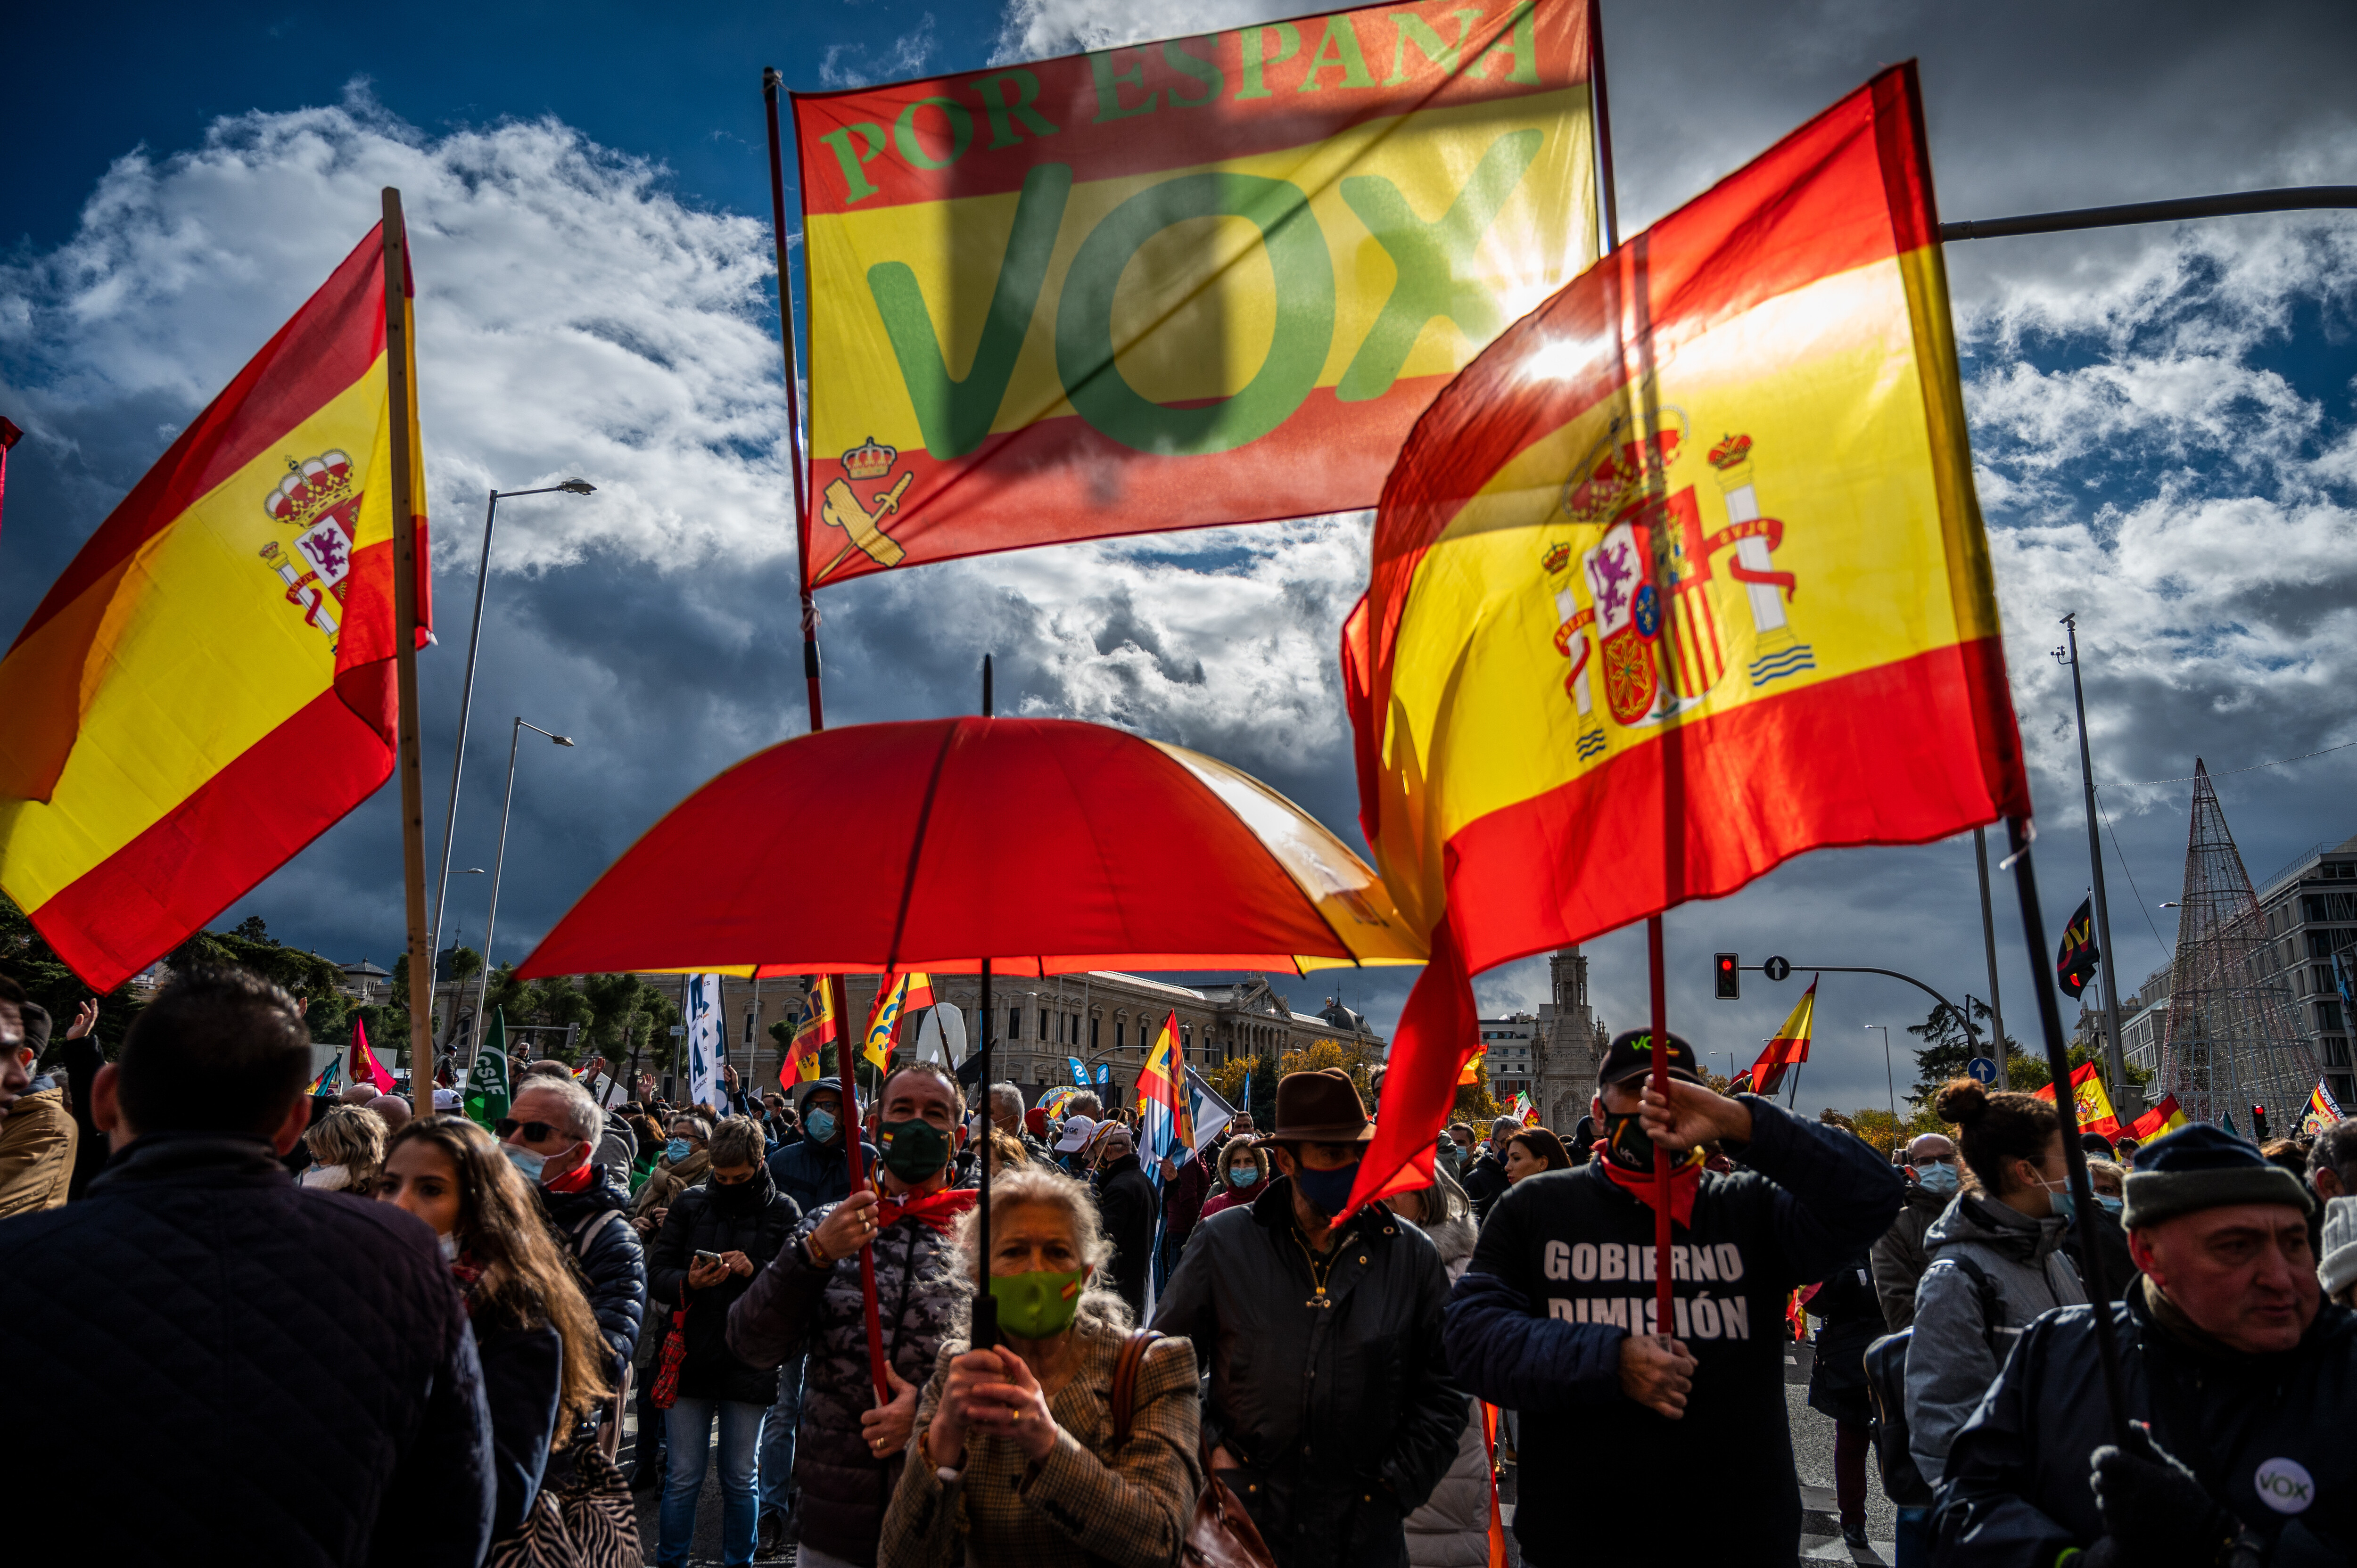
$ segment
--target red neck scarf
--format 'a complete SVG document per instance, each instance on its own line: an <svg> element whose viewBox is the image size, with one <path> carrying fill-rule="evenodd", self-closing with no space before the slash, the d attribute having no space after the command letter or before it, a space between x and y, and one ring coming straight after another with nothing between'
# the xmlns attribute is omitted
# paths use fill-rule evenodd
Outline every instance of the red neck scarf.
<svg viewBox="0 0 2357 1568"><path fill-rule="evenodd" d="M569 1194L583 1190L589 1186L597 1172L594 1163L586 1162L572 1172L544 1184L545 1190L558 1194Z"/></svg>
<svg viewBox="0 0 2357 1568"><path fill-rule="evenodd" d="M879 1233L904 1219L915 1219L942 1234L947 1234L962 1215L974 1207L980 1195L974 1188L946 1187L931 1193L898 1197L878 1191L878 1209L877 1222Z"/></svg>
<svg viewBox="0 0 2357 1568"><path fill-rule="evenodd" d="M1676 1225L1690 1227L1692 1213L1704 1167L1697 1150L1684 1163L1674 1168L1671 1180L1672 1217ZM1627 1171L1601 1155L1593 1163L1600 1167L1611 1181L1658 1212L1659 1179L1654 1172L1637 1173Z"/></svg>

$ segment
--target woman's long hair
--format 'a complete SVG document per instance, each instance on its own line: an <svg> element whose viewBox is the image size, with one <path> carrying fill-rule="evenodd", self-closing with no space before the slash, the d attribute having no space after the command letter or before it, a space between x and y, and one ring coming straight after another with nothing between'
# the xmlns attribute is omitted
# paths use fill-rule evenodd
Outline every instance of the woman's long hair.
<svg viewBox="0 0 2357 1568"><path fill-rule="evenodd" d="M1103 1231L1094 1200L1086 1186L1048 1166L1025 1165L993 1168L990 1213L995 1230L1012 1209L1029 1204L1060 1208L1070 1221L1075 1251L1082 1262L1092 1266L1077 1305L1075 1329L1084 1335L1124 1334L1134 1326L1130 1305L1109 1286L1107 1269L1114 1253L1113 1243ZM978 1205L960 1218L957 1247L967 1266L967 1297L960 1314L970 1320L971 1293L987 1273L978 1259L980 1209Z"/></svg>
<svg viewBox="0 0 2357 1568"><path fill-rule="evenodd" d="M1517 1132L1510 1137L1509 1144L1519 1142L1524 1144L1526 1150L1542 1160L1545 1172L1572 1168L1572 1161L1563 1143L1554 1132L1544 1127L1531 1126Z"/></svg>
<svg viewBox="0 0 2357 1568"><path fill-rule="evenodd" d="M581 1285L572 1258L551 1236L533 1195L489 1132L465 1118L444 1115L411 1122L393 1136L392 1150L412 1142L429 1142L449 1159L460 1181L460 1207L455 1233L461 1253L482 1269L473 1290L475 1303L530 1326L547 1322L556 1327L563 1343L562 1396L554 1446L564 1446L576 1423L612 1391L604 1370L610 1351Z"/></svg>

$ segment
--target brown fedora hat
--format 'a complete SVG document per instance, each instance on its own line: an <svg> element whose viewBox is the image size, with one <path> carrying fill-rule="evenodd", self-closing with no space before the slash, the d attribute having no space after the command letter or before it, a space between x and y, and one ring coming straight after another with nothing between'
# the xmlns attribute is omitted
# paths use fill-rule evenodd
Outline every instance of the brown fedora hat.
<svg viewBox="0 0 2357 1568"><path fill-rule="evenodd" d="M1350 1075L1337 1068L1293 1073L1280 1079L1275 1094L1275 1129L1262 1137L1261 1142L1363 1143L1372 1141L1374 1130Z"/></svg>

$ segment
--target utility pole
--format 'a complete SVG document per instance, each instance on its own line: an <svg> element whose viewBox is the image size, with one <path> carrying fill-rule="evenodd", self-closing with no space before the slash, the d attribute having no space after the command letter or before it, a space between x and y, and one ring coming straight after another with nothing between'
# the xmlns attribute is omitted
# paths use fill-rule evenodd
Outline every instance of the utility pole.
<svg viewBox="0 0 2357 1568"><path fill-rule="evenodd" d="M2109 929L2098 815L2093 776L2073 612L2061 618L2068 634L2067 649L2054 650L2055 657L2071 667L2083 773L2083 796L2091 861L2092 895L2101 954L2097 976L2103 986L2106 1073L2115 1102L2133 1116L2143 1113L2142 1091L2127 1079L2120 1042L2116 987L2117 958Z"/></svg>
<svg viewBox="0 0 2357 1568"><path fill-rule="evenodd" d="M1996 1043L1994 1057L1997 1069L1996 1089L2010 1090L2008 1055L2003 1024L1985 829L1976 828L1974 832L1990 1001Z"/></svg>

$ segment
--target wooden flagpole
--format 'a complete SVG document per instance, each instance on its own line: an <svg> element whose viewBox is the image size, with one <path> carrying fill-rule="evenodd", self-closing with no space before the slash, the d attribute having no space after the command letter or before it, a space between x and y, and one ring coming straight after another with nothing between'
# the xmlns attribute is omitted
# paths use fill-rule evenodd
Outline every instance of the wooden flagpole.
<svg viewBox="0 0 2357 1568"><path fill-rule="evenodd" d="M382 189L383 290L393 489L397 743L407 942L410 1024L410 1078L414 1116L420 1121L433 1115L432 964L426 908L425 833L416 663L421 558L416 533L417 456L414 450L414 343L401 192L389 187Z"/></svg>

